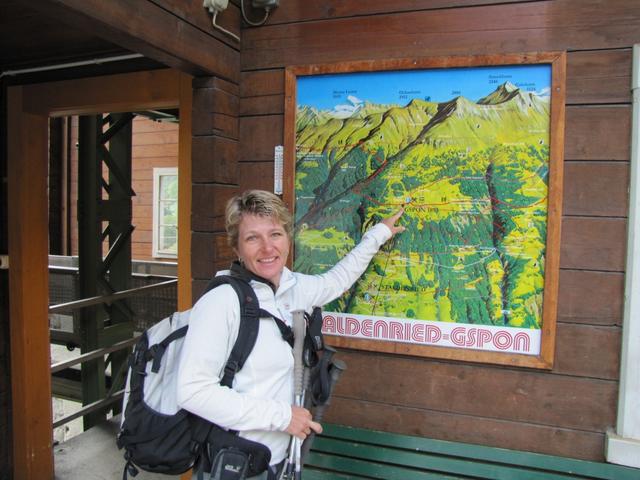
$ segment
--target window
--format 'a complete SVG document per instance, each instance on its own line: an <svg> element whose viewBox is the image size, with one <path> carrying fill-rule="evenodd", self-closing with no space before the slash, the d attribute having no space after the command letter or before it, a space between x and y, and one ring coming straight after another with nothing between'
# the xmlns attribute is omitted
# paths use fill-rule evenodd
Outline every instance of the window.
<svg viewBox="0 0 640 480"><path fill-rule="evenodd" d="M153 194L154 198L153 207L153 250L152 254L154 257L177 258L177 250L178 234L177 230L178 212L178 175L177 168L154 168L154 173Z"/></svg>

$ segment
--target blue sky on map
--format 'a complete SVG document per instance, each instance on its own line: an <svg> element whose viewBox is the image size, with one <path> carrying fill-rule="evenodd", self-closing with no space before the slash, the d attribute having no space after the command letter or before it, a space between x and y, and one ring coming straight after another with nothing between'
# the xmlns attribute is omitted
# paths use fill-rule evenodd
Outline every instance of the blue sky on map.
<svg viewBox="0 0 640 480"><path fill-rule="evenodd" d="M551 66L547 64L531 65L477 67L371 72L301 76L297 77L297 106L312 106L326 110L346 111L364 101L379 104L396 104L403 105L415 97L436 102L444 102L461 95L474 102L494 91L498 86L508 81L525 91L534 92L540 95L548 95L551 82Z"/></svg>

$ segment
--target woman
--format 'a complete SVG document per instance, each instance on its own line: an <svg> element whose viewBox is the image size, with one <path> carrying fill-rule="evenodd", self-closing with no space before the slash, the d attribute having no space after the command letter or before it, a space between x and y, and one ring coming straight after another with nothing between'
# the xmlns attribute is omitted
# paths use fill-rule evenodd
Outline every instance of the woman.
<svg viewBox="0 0 640 480"><path fill-rule="evenodd" d="M271 451L271 464L274 468L286 458L290 435L303 439L312 432L321 433L321 425L313 421L308 410L293 405L293 353L273 320L266 318L261 319L257 341L243 368L236 374L232 390L220 385L222 371L238 333L240 318L239 301L231 286L223 285L206 293L193 307L178 378L178 401L182 408L225 428L239 431L241 436L266 445ZM404 227L395 225L402 214L402 210L370 229L358 245L329 271L321 275L306 275L292 272L285 266L290 249L292 230L292 217L279 197L265 191L251 190L233 198L226 205L226 227L228 240L240 262L233 269L241 268L250 278L261 307L291 326L293 310L303 309L310 312L314 306L321 306L340 296L360 277L382 244L398 233L404 231Z"/></svg>

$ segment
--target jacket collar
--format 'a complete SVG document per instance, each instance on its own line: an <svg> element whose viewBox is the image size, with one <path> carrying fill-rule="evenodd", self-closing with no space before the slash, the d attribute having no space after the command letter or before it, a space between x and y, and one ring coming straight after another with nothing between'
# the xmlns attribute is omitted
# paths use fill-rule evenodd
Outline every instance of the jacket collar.
<svg viewBox="0 0 640 480"><path fill-rule="evenodd" d="M238 260L232 262L230 269L230 273L248 282L252 280L265 284L270 287L274 294L277 290L276 286L269 280L257 275L244 267ZM280 290L289 288L290 284L293 280L292 272L286 267L284 267L280 280L280 284L279 286Z"/></svg>
<svg viewBox="0 0 640 480"><path fill-rule="evenodd" d="M276 290L275 285L270 281L264 278L259 276L245 268L238 260L232 262L230 269L232 275L249 282L252 280L268 285L275 293Z"/></svg>

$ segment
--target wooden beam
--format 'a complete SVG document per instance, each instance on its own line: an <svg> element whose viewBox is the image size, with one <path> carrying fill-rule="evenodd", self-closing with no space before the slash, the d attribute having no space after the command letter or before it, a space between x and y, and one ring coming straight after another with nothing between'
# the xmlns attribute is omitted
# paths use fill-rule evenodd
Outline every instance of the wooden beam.
<svg viewBox="0 0 640 480"><path fill-rule="evenodd" d="M231 47L219 39L212 33L215 29L205 30L196 26L197 22L182 18L150 0L139 0L134 2L125 0L37 0L28 5L33 8L60 21L91 32L110 42L176 69L197 76L213 75L239 82L239 43ZM207 16L204 7L199 15Z"/></svg>
<svg viewBox="0 0 640 480"><path fill-rule="evenodd" d="M8 90L8 205L8 247L11 264L9 271L9 283L12 379L14 478L53 478L51 383L48 308L48 220L47 177L48 115L34 114L24 110L24 88L11 86Z"/></svg>
<svg viewBox="0 0 640 480"><path fill-rule="evenodd" d="M279 8L272 10L268 20L268 25L274 25L299 22L308 22L321 20L350 18L389 14L391 3L379 0L359 1L321 0L309 0L301 2L281 2ZM431 0L424 2L413 0L394 0L392 10L399 13L406 12L454 9L462 7L475 7L505 3L503 0ZM250 2L246 2L245 6L250 19L258 19L264 15L264 11L260 9L249 7ZM527 2L531 0L510 0L509 3Z"/></svg>
<svg viewBox="0 0 640 480"><path fill-rule="evenodd" d="M185 75L181 75L179 92L180 96L179 152L178 159L178 180L179 184L178 193L178 279L178 310L188 309L192 304L191 269L191 219L192 197L192 112L193 106L192 77Z"/></svg>
<svg viewBox="0 0 640 480"><path fill-rule="evenodd" d="M180 73L171 69L166 69L88 78L53 82L42 84L35 84L25 87L25 110L32 112L45 112L53 116L61 116L110 112L134 111L143 109L174 108L179 104L178 94L180 87Z"/></svg>

